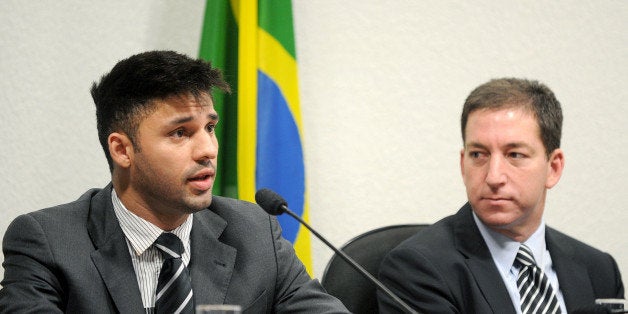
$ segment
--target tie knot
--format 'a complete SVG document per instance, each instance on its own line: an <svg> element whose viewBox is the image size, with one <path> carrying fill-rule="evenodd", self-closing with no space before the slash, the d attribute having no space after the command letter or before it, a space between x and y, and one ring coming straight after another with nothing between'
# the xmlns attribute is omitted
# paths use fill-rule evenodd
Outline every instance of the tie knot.
<svg viewBox="0 0 628 314"><path fill-rule="evenodd" d="M517 254L516 258L516 262L519 262L521 265L526 266L535 265L536 263L533 255L532 252L529 247L522 243Z"/></svg>
<svg viewBox="0 0 628 314"><path fill-rule="evenodd" d="M157 248L161 250L165 258L180 258L183 251L183 243L174 233L169 233L163 232L157 239L154 244Z"/></svg>

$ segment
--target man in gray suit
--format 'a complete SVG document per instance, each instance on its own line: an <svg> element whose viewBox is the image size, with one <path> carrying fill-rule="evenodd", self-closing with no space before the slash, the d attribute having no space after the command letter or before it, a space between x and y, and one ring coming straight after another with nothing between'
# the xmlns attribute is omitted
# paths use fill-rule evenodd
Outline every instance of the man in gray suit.
<svg viewBox="0 0 628 314"><path fill-rule="evenodd" d="M496 79L479 86L466 98L461 119L463 147L460 153L461 172L467 193L468 202L454 215L448 217L421 231L392 250L382 263L379 276L387 286L414 308L426 313L571 313L580 309L592 309L596 298L623 298L624 290L617 264L611 256L544 225L543 214L547 190L559 182L564 166L564 157L560 145L562 122L562 111L559 103L549 88L535 81L519 79ZM379 297L380 310L392 313L395 304L382 293ZM536 269L517 261L520 254L536 261ZM538 290L530 288L528 278L533 278ZM536 275L528 277L528 268ZM544 296L533 300L532 295Z"/></svg>
<svg viewBox="0 0 628 314"><path fill-rule="evenodd" d="M112 183L102 189L91 189L74 202L23 215L15 219L6 231L3 243L5 275L0 292L0 313L32 312L53 313L162 313L161 302L170 302L155 294L159 288L167 296L174 285L162 284L161 272L166 273L166 250L153 243L167 233L183 252L169 253L177 259L181 270L163 281L183 282L188 290L176 306L189 314L199 304L234 304L242 306L243 313L347 313L346 308L336 299L327 294L318 282L309 277L289 242L283 238L277 220L252 203L211 195L216 172L218 145L214 131L219 119L210 96L212 88L230 91L219 72L208 63L169 51L153 51L135 55L120 62L91 89L96 106L98 134L112 173Z"/></svg>

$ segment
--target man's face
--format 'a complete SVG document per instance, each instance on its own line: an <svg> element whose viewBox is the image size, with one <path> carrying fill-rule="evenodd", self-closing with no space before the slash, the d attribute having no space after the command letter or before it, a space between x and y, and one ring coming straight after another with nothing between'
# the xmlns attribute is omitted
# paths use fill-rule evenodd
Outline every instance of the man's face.
<svg viewBox="0 0 628 314"><path fill-rule="evenodd" d="M212 187L215 179L218 150L218 144L214 130L219 118L208 95L203 94L197 99L191 95L170 97L162 100L155 100L155 110L140 122L130 169L129 187L136 202L141 206L163 217L175 217L205 209L212 201Z"/></svg>
<svg viewBox="0 0 628 314"><path fill-rule="evenodd" d="M469 201L476 215L490 228L514 239L526 238L539 227L543 214L546 191L557 183L561 175L564 163L562 152L559 148L553 152L548 159L541 139L539 126L533 114L518 108L473 111L469 116L465 132L466 138L461 155L461 170Z"/></svg>

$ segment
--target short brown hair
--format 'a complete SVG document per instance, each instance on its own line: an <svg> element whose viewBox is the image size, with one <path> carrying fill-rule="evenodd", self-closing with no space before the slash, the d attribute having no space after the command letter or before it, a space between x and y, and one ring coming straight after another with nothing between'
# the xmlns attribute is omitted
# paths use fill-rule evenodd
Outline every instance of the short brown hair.
<svg viewBox="0 0 628 314"><path fill-rule="evenodd" d="M461 127L463 144L466 138L465 131L469 115L476 110L485 109L497 109L513 107L520 107L533 113L537 120L539 126L541 139L546 150L547 157L556 149L560 147L563 117L561 106L554 94L547 86L537 81L524 79L512 78L501 78L492 80L479 86L472 91L465 101L461 117Z"/></svg>
<svg viewBox="0 0 628 314"><path fill-rule="evenodd" d="M92 83L91 94L96 106L97 127L99 140L104 151L111 171L114 167L108 148L108 136L113 132L123 131L129 137L134 146L138 143L135 138L140 121L154 109L153 100L162 99L172 96L191 94L196 97L206 92L211 98L213 87L226 92L230 92L230 87L223 79L220 70L212 67L209 62L193 59L185 55L172 51L150 51L134 55L118 62L108 74L104 75L98 83Z"/></svg>

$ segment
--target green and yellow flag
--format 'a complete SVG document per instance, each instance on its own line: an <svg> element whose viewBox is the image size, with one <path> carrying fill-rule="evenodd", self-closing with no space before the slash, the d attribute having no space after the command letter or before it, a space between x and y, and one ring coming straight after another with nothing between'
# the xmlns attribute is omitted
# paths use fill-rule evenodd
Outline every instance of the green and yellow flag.
<svg viewBox="0 0 628 314"><path fill-rule="evenodd" d="M293 27L291 0L207 0L200 52L200 57L221 68L233 91L232 95L216 94L215 105L221 120L217 133L220 145L219 172L214 189L216 194L254 201L254 194L258 189L269 188L284 196L292 210L309 222L302 139L302 125L298 91L297 66ZM288 216L278 216L283 232L283 236L293 243L298 255L310 273L312 268L310 232Z"/></svg>

